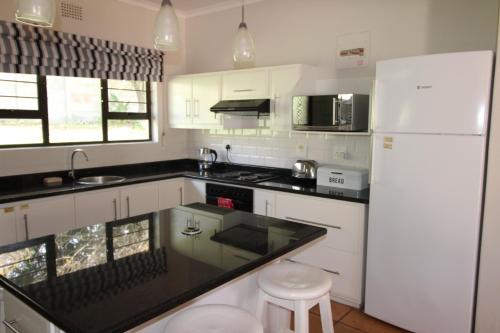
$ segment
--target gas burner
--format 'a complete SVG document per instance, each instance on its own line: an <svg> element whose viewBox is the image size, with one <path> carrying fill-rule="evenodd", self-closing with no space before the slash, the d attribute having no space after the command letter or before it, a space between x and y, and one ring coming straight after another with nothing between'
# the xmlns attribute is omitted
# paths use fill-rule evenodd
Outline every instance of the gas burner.
<svg viewBox="0 0 500 333"><path fill-rule="evenodd" d="M228 172L218 173L214 173L212 177L218 178L227 179L246 182L258 182L271 179L278 177L270 173L257 173L249 171L230 171Z"/></svg>

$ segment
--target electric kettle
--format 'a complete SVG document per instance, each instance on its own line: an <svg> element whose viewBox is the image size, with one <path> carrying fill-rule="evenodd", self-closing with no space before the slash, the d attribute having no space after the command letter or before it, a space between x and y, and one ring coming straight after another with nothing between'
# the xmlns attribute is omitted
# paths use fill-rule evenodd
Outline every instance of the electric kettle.
<svg viewBox="0 0 500 333"><path fill-rule="evenodd" d="M199 171L203 172L209 170L213 164L217 161L217 153L215 150L207 148L200 148L198 157L198 161Z"/></svg>

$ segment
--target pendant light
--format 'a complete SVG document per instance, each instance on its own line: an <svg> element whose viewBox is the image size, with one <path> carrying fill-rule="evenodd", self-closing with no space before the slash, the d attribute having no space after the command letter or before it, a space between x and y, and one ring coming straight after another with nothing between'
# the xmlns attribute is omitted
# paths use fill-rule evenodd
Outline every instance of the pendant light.
<svg viewBox="0 0 500 333"><path fill-rule="evenodd" d="M245 22L245 12L244 1L242 7L242 21L239 25L238 29L234 43L233 54L233 60L235 68L241 69L242 68L249 68L255 66L255 48L254 41L251 35L248 30L247 24Z"/></svg>
<svg viewBox="0 0 500 333"><path fill-rule="evenodd" d="M179 22L174 9L170 0L162 0L161 8L156 19L154 30L154 48L164 51L176 51L179 47Z"/></svg>
<svg viewBox="0 0 500 333"><path fill-rule="evenodd" d="M40 27L49 28L53 26L54 22L56 5L54 0L17 0L17 9L15 15L15 20L21 23Z"/></svg>

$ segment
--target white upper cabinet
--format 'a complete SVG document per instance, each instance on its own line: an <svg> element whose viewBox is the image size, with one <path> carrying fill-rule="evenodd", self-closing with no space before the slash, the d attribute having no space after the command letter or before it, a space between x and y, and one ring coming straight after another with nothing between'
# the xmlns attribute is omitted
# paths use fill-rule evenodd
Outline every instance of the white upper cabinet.
<svg viewBox="0 0 500 333"><path fill-rule="evenodd" d="M217 115L209 110L210 108L219 102L221 98L221 75L204 75L202 76L195 76L192 80L193 102L193 126L199 128L213 128L220 127L221 123L220 115Z"/></svg>
<svg viewBox="0 0 500 333"><path fill-rule="evenodd" d="M193 97L192 92L192 78L180 76L170 80L168 84L168 117L170 126L174 128L190 128L192 123L192 101Z"/></svg>
<svg viewBox="0 0 500 333"><path fill-rule="evenodd" d="M269 87L269 73L268 69L257 69L255 70L249 70L225 72L222 77L222 100L255 99L270 98Z"/></svg>
<svg viewBox="0 0 500 333"><path fill-rule="evenodd" d="M272 130L291 130L291 102L294 95L307 95L315 93L316 79L316 73L313 67L304 65L287 65L280 66L212 73L194 74L178 76L169 81L169 95L168 110L170 127L175 128L206 129L241 128L256 128L259 122L252 122L237 120L233 116L231 123L221 115L216 115L210 111L210 108L222 100L267 99L271 99L271 108L270 121L266 122Z"/></svg>

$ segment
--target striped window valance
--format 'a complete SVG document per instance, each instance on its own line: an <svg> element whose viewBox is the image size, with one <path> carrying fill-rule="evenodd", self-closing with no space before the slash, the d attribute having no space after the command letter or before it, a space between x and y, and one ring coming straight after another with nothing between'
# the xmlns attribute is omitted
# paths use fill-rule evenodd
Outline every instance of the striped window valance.
<svg viewBox="0 0 500 333"><path fill-rule="evenodd" d="M161 51L83 36L34 27L10 22L0 21L0 71L5 72L31 74L98 78L107 79L153 81L163 81L163 55Z"/></svg>

